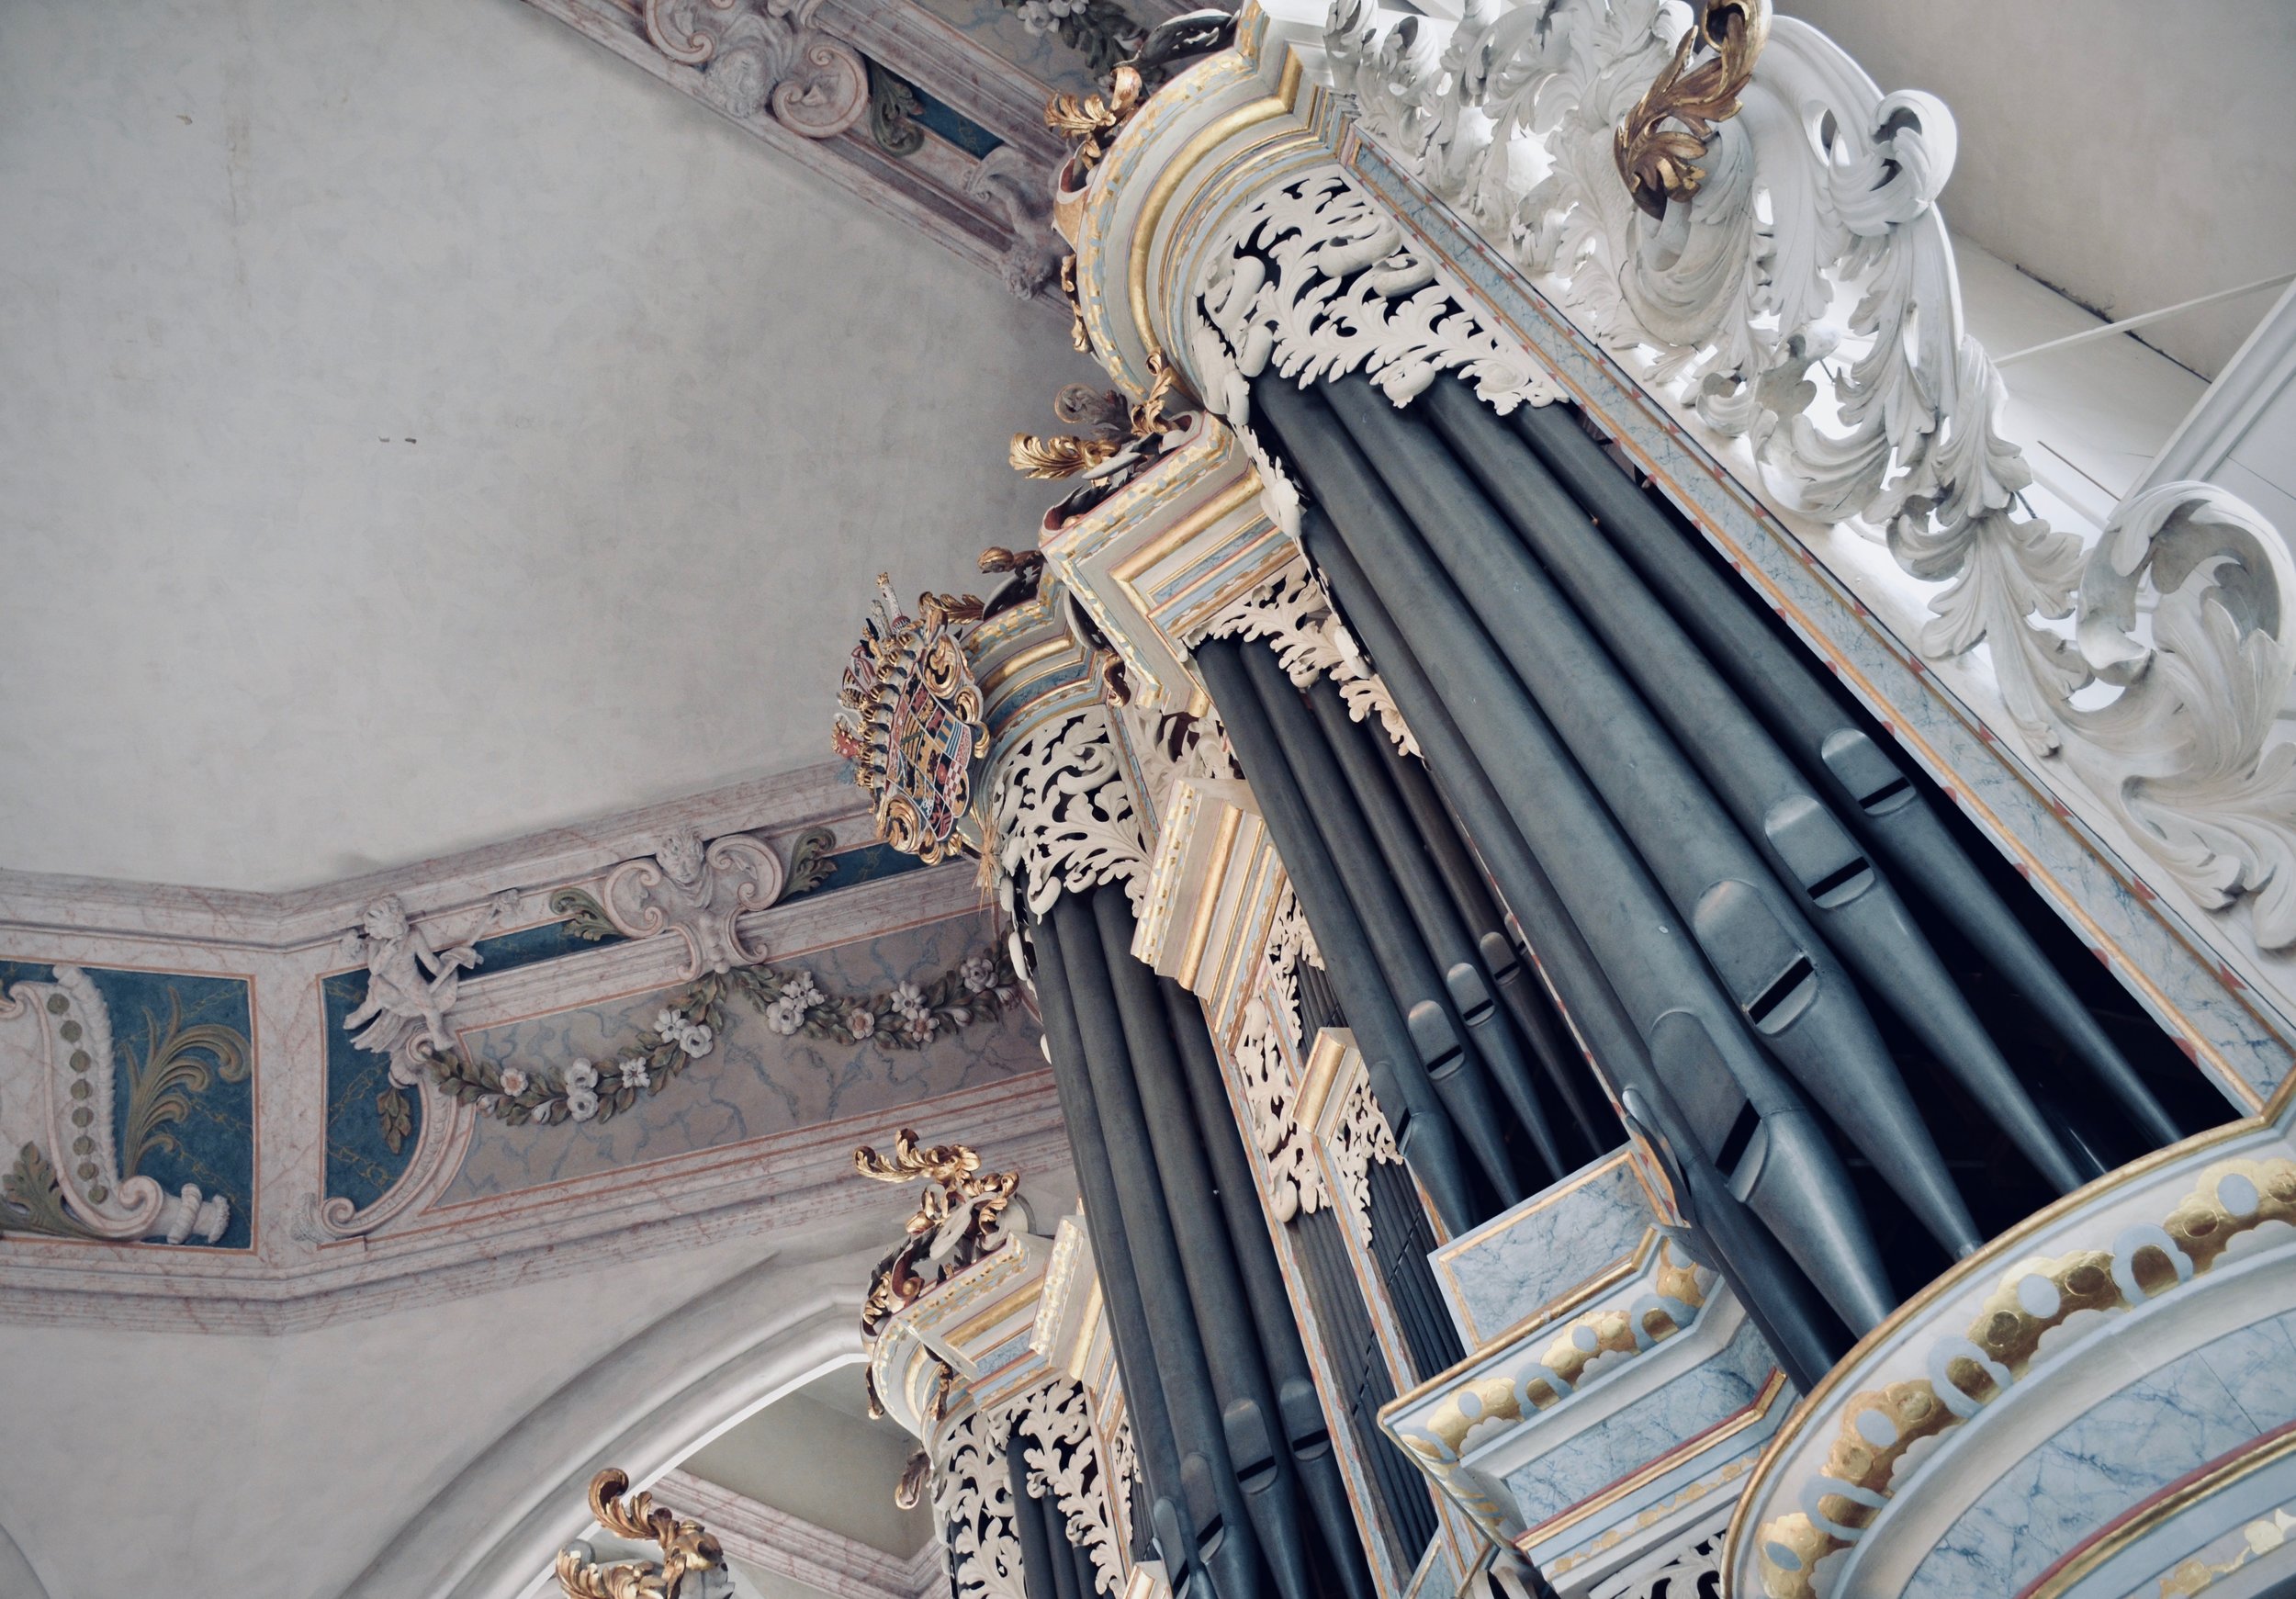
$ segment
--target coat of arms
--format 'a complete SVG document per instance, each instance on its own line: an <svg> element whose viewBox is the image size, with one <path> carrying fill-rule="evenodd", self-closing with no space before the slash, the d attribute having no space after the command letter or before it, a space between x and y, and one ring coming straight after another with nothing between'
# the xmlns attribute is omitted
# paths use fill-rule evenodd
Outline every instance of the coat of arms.
<svg viewBox="0 0 2296 1599"><path fill-rule="evenodd" d="M961 642L960 625L979 619L980 601L924 594L914 620L901 611L886 575L879 575L879 598L845 673L832 738L839 754L855 763L857 782L873 795L879 835L895 848L934 864L961 850L982 854L983 830L973 795L989 748L980 695Z"/></svg>

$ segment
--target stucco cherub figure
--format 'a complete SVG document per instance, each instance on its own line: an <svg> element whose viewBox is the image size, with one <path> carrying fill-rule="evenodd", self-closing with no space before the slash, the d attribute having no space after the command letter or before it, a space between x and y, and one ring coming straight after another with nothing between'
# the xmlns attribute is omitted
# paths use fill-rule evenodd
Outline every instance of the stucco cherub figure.
<svg viewBox="0 0 2296 1599"><path fill-rule="evenodd" d="M760 839L733 833L705 844L696 828L682 824L667 830L658 840L653 859L626 861L608 875L600 898L609 918L624 935L639 939L671 929L683 938L689 951L685 980L760 963L766 952L744 944L737 924L741 914L772 905L782 893L786 872L778 855Z"/></svg>
<svg viewBox="0 0 2296 1599"><path fill-rule="evenodd" d="M514 895L498 895L458 929L439 934L445 944L434 942L432 930L411 921L400 897L388 894L366 906L359 928L344 935L343 954L366 965L369 985L365 1001L343 1019L345 1030L355 1030L355 1046L391 1056L393 1080L404 1085L418 1080L417 1055L450 1053L455 1045L444 1020L456 1001L460 974L480 963L473 941L514 899Z"/></svg>

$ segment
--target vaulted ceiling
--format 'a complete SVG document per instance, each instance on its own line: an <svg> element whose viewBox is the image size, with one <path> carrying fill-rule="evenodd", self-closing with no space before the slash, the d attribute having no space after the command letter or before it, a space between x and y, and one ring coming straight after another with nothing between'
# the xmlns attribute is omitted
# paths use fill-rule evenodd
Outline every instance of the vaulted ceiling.
<svg viewBox="0 0 2296 1599"><path fill-rule="evenodd" d="M824 759L838 670L881 567L906 589L962 587L983 546L1025 541L1046 496L1005 467L1004 441L1085 369L1056 306L1007 292L992 230L972 257L852 177L844 146L871 141L868 121L794 162L711 99L618 56L557 15L511 0L398 0L387 6L309 6L295 0L137 0L105 11L29 0L0 8L0 867L254 889L300 887ZM1054 77L1083 62L993 5L942 41L1019 38ZM907 159L978 164L940 135ZM935 120L977 146L981 129L933 100ZM997 93L1042 96L1010 67Z"/></svg>

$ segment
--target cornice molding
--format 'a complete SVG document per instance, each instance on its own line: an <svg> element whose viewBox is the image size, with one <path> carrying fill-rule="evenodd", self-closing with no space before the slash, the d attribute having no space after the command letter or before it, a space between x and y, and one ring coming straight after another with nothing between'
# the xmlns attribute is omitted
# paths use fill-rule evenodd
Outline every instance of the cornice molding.
<svg viewBox="0 0 2296 1599"><path fill-rule="evenodd" d="M939 1543L930 1540L906 1560L887 1553L678 1469L661 1478L654 1489L658 1501L701 1521L717 1537L728 1558L769 1573L796 1582L835 1599L921 1599L947 1581Z"/></svg>

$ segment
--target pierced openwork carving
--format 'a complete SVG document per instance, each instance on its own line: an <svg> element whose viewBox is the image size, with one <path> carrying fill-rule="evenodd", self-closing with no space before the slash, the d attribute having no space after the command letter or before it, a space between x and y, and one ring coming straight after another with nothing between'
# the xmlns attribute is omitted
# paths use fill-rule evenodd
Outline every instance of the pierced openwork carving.
<svg viewBox="0 0 2296 1599"><path fill-rule="evenodd" d="M652 1542L660 1548L663 1559L597 1564L589 1547L579 1543L560 1551L554 1566L558 1585L568 1599L726 1599L734 1586L718 1541L696 1521L655 1506L649 1492L622 1499L631 1484L626 1473L612 1468L600 1471L589 1486L589 1503L594 1518L609 1532L625 1538Z"/></svg>
<svg viewBox="0 0 2296 1599"><path fill-rule="evenodd" d="M735 119L752 121L768 112L782 126L809 140L830 139L857 124L870 110L870 88L867 64L850 47L811 26L820 0L645 0L642 20L648 41L672 62L698 70L704 96Z"/></svg>
<svg viewBox="0 0 2296 1599"><path fill-rule="evenodd" d="M1082 892L1108 881L1123 883L1136 912L1141 908L1150 871L1139 808L1113 745L1108 710L1095 704L1055 715L1014 746L999 763L992 812L998 846L998 866L1009 910L1011 882L1025 875L1029 909L1041 917L1063 891Z"/></svg>
<svg viewBox="0 0 2296 1599"><path fill-rule="evenodd" d="M1321 674L1334 679L1352 716L1359 722L1373 715L1390 739L1404 753L1417 755L1418 747L1386 686L1335 610L1314 573L1301 561L1222 610L1203 628L1202 638L1235 637L1268 639L1291 682L1304 690Z"/></svg>
<svg viewBox="0 0 2296 1599"><path fill-rule="evenodd" d="M1314 1150L1313 1131L1300 1125L1297 1114L1300 1087L1293 1063L1304 1047L1299 1006L1297 969L1300 959L1313 959L1311 937L1290 888L1285 887L1276 909L1264 958L1269 975L1260 991L1245 1001L1232 1051L1249 1116L1251 1135L1265 1161L1270 1213L1286 1223L1301 1212L1314 1213L1330 1202ZM1278 1042L1278 1033L1288 1037L1292 1047L1289 1055Z"/></svg>
<svg viewBox="0 0 2296 1599"><path fill-rule="evenodd" d="M999 1429L995 1422L974 1410L950 1425L935 1447L931 1485L931 1505L948 1550L953 1599L1027 1599L1022 1571L1022 1549L1014 1521L1008 1472L1001 1457Z"/></svg>
<svg viewBox="0 0 2296 1599"><path fill-rule="evenodd" d="M1330 1137L1332 1160L1338 1184L1348 1202L1346 1210L1358 1234L1367 1244L1371 1239L1369 1169L1373 1163L1401 1164L1402 1159L1389 1125L1370 1088L1367 1074L1357 1072L1345 1093Z"/></svg>
<svg viewBox="0 0 2296 1599"><path fill-rule="evenodd" d="M2296 762L2271 727L2290 680L2281 612L2289 577L2283 543L2252 509L2206 483L2163 485L2119 508L2095 546L2032 514L2020 497L2032 473L1997 423L2006 393L1985 351L1961 326L1952 244L1934 201L1953 170L1957 134L1942 103L1917 90L1884 94L1834 43L1793 17L1761 25L1760 6L1709 4L1679 47L1660 0L1582 0L1470 7L1439 47L1415 19L1367 30L1360 0L1339 0L1325 34L1336 88L1355 97L1360 126L1651 388L1687 403L1718 434L1745 440L1771 491L1801 513L1878 530L1905 573L1938 587L1917 645L1932 659L1960 658L1983 642L2008 719L2038 756L2061 760L2176 882L2211 909L2250 902L2255 942L2276 951L2296 940ZM1241 250L1204 295L1206 310L1247 374L1253 349L1323 346L1236 309L1267 296ZM1337 253L1373 226L1336 201L1299 225ZM2147 648L2130 636L2147 600L2170 620ZM2122 691L2101 709L2072 698L2098 683ZM1285 246L1295 259L1312 253L1304 235ZM1716 55L1690 66L1702 41Z"/></svg>
<svg viewBox="0 0 2296 1599"><path fill-rule="evenodd" d="M1033 1391L1006 1416L1011 1434L1006 1448L1019 1448L1030 1492L1050 1498L1062 1516L1069 1544L1086 1551L1093 1562L1096 1590L1114 1598L1124 1591L1124 1571L1086 1391L1072 1380L1057 1379Z"/></svg>
<svg viewBox="0 0 2296 1599"><path fill-rule="evenodd" d="M1226 228L1226 243L1209 252L1189 333L1189 355L1208 406L1240 429L1249 422L1248 382L1270 367L1300 386L1361 369L1392 401L1404 404L1446 370L1456 370L1503 413L1525 400L1544 404L1559 392L1525 350L1501 342L1466 307L1467 298L1445 281L1435 265L1405 247L1401 227L1334 165L1292 180L1244 210Z"/></svg>

